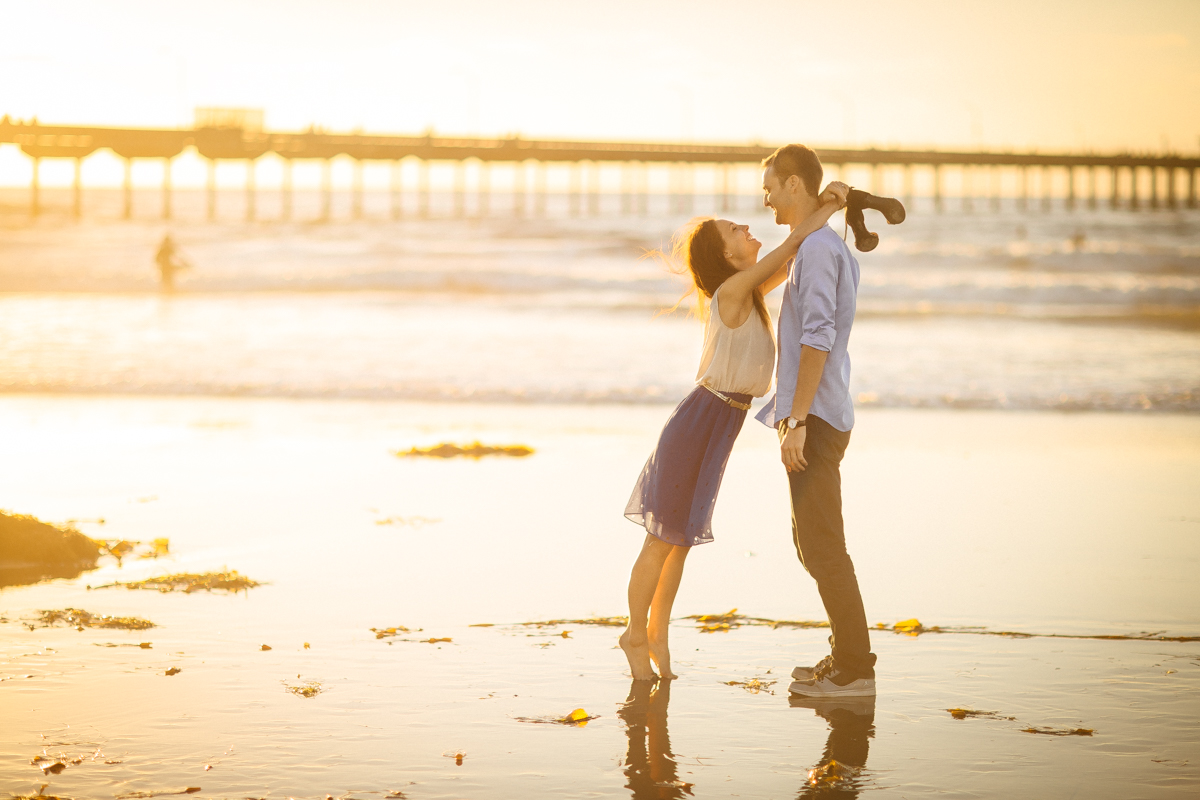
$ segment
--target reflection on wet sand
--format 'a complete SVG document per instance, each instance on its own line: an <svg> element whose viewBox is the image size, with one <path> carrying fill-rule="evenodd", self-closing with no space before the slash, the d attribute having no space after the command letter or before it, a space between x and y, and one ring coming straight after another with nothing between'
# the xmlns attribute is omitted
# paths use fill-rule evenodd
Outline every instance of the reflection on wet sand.
<svg viewBox="0 0 1200 800"><path fill-rule="evenodd" d="M632 798L662 800L693 795L693 784L678 779L676 759L671 747L667 723L671 681L633 681L626 701L617 714L625 724L628 746L624 772ZM789 695L789 705L794 708L808 708L829 725L829 735L819 761L808 771L806 780L798 792L797 798L824 798L851 800L870 784L865 771L869 748L869 740L874 737L875 698L816 699Z"/></svg>
<svg viewBox="0 0 1200 800"><path fill-rule="evenodd" d="M798 798L835 798L849 800L856 798L868 782L864 773L869 749L869 741L874 735L875 697L847 698L836 700L816 699L789 695L789 706L796 708L810 708L830 725L830 729L825 748L817 765L809 771L807 780L798 793Z"/></svg>
<svg viewBox="0 0 1200 800"><path fill-rule="evenodd" d="M631 685L627 701L618 711L618 715L625 724L629 744L625 762L626 788L630 789L634 800L650 799L665 800L692 795L692 785L677 778L677 765L671 748L667 725L667 709L670 697L671 681L634 681Z"/></svg>

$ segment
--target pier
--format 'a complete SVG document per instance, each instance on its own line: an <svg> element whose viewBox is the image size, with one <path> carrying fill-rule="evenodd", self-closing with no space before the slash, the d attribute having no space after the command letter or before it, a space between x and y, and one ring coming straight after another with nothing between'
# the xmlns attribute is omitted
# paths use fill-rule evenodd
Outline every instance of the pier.
<svg viewBox="0 0 1200 800"><path fill-rule="evenodd" d="M124 161L122 217L133 217L134 160L155 160L162 163L161 217L172 219L172 162L190 148L207 163L206 217L217 219L217 164L236 161L245 165L245 219L258 218L256 163L270 154L282 161L279 220L293 218L293 164L302 161L321 162L320 220L332 217L333 193L332 162L340 157L352 159L351 216L363 217L363 166L371 162L391 164L389 217L430 215L430 164L451 165L453 213L462 217L468 210L467 164L475 174L473 207L476 215L540 216L546 214L547 168L567 168L566 206L571 216L600 214L600 195L620 195L619 214L648 214L651 168L666 172L668 210L691 211L698 171L706 172L716 209L735 210L739 195L735 171L758 163L775 149L775 145L562 141L521 138L473 138L427 135L381 135L319 131L268 132L261 129L261 112L221 113L221 109L197 110L197 123L192 129L154 129L52 125L0 118L0 145L16 145L32 162L29 211L35 217L44 210L40 173L43 159L71 159L74 163L71 212L78 218L83 212L82 164L89 156L106 149ZM849 181L868 190L912 200L919 181L939 212L954 198L967 213L978 203L998 208L1003 198L1025 211L1048 210L1056 203L1067 209L1106 206L1127 210L1196 208L1200 155L1115 153L963 152L924 150L816 148L828 172L844 180L851 170L867 180ZM494 166L507 167L507 210L492 202ZM416 161L416 180L406 185L401 165ZM606 170L615 189L605 192L600 170ZM947 189L953 178L957 192Z"/></svg>

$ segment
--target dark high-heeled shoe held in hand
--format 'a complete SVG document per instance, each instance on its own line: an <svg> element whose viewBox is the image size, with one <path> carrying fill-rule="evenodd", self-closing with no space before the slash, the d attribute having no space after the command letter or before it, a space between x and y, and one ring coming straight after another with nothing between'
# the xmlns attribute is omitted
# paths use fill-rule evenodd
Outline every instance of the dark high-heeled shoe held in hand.
<svg viewBox="0 0 1200 800"><path fill-rule="evenodd" d="M854 231L855 246L859 251L868 252L876 248L879 241L879 236L866 228L863 210L868 209L876 210L883 214L887 222L892 225L899 224L905 220L906 214L903 204L894 198L881 197L856 189L850 189L845 211L847 224Z"/></svg>

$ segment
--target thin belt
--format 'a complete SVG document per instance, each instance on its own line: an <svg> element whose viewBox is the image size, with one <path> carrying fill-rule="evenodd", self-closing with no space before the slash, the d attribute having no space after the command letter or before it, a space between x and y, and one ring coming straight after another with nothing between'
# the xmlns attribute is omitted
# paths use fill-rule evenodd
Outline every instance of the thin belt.
<svg viewBox="0 0 1200 800"><path fill-rule="evenodd" d="M751 403L742 403L734 400L717 390L706 384L700 384L706 389L728 405L737 409L747 411L751 409Z"/></svg>

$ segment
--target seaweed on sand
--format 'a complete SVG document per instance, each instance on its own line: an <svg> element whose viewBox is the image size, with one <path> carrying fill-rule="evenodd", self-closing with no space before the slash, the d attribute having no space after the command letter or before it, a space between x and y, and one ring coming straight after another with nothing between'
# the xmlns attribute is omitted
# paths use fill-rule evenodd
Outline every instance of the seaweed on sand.
<svg viewBox="0 0 1200 800"><path fill-rule="evenodd" d="M92 539L104 554L112 555L120 564L125 557L135 553L141 559L156 559L170 554L169 538L155 538L149 543L137 540L113 539Z"/></svg>
<svg viewBox="0 0 1200 800"><path fill-rule="evenodd" d="M178 591L189 593L202 590L208 591L221 590L228 592L238 592L263 585L240 574L235 570L223 572L195 573L181 573L161 576L133 582L117 582L92 588L100 589L119 587L130 589L139 589L156 590L164 593Z"/></svg>
<svg viewBox="0 0 1200 800"><path fill-rule="evenodd" d="M427 524L434 524L442 521L442 519L419 516L404 517L400 516L393 516L375 520L374 524L378 526L393 525L420 528Z"/></svg>
<svg viewBox="0 0 1200 800"><path fill-rule="evenodd" d="M740 686L749 693L756 694L763 692L774 695L774 691L769 688L777 682L776 680L765 680L758 678L754 678L741 681L737 680L724 682L725 685L734 686Z"/></svg>
<svg viewBox="0 0 1200 800"><path fill-rule="evenodd" d="M45 579L78 577L83 572L94 568L102 550L97 543L70 525L60 527L46 523L30 515L21 515L0 510L0 588L36 583Z"/></svg>
<svg viewBox="0 0 1200 800"><path fill-rule="evenodd" d="M1056 736L1086 736L1090 737L1094 735L1094 729L1081 728L1071 729L1056 728L1044 726L1022 728L1022 732Z"/></svg>
<svg viewBox="0 0 1200 800"><path fill-rule="evenodd" d="M598 626L605 627L625 627L628 623L628 617L621 616L613 617L598 617L582 619L556 619L544 621L517 623L517 627L548 627L566 625Z"/></svg>
<svg viewBox="0 0 1200 800"><path fill-rule="evenodd" d="M1200 642L1200 636L1169 636L1160 631L1128 634L1093 634L1028 633L1012 631L996 631L974 626L924 626L916 617L891 624L881 622L874 625L874 630L891 632L915 637L925 634L966 634L996 636L1012 638L1047 638L1105 640L1121 640L1175 642ZM723 614L690 615L683 618L695 621L699 630L705 633L726 632L744 626L765 626L773 628L829 628L828 621L790 620L778 620L740 615L735 608Z"/></svg>
<svg viewBox="0 0 1200 800"><path fill-rule="evenodd" d="M966 634L992 636L1011 638L1052 638L1086 640L1118 640L1180 642L1193 642L1200 641L1200 636L1167 636L1161 631L1126 634L1090 634L1031 633L1012 631L997 631L975 626L924 626L918 619L913 618L890 625L881 622L875 625L875 630L888 631L915 637L925 633L940 634Z"/></svg>
<svg viewBox="0 0 1200 800"><path fill-rule="evenodd" d="M319 682L315 681L308 681L301 685L295 685L285 684L286 689L291 693L304 698L311 699L323 691L323 688Z"/></svg>
<svg viewBox="0 0 1200 800"><path fill-rule="evenodd" d="M460 445L449 443L443 443L432 447L424 448L414 447L406 451L402 450L393 451L393 455L403 458L418 457L446 458L463 457L477 459L491 455L514 457L527 457L535 452L532 448L521 445L489 446L476 441L466 445Z"/></svg>
<svg viewBox="0 0 1200 800"><path fill-rule="evenodd" d="M691 615L684 618L696 621L700 631L706 633L723 632L735 629L744 625L751 626L768 626L774 628L786 627L797 628L819 628L828 627L828 623L824 621L790 620L774 620L766 618L750 617L738 614L736 608L722 614Z"/></svg>
<svg viewBox="0 0 1200 800"><path fill-rule="evenodd" d="M143 630L156 627L155 623L141 618L133 617L119 617L108 615L99 615L83 610L71 608L59 610L43 610L39 612L38 622L44 627L50 627L62 624L73 627L80 631L86 628L98 628L136 630Z"/></svg>
<svg viewBox="0 0 1200 800"><path fill-rule="evenodd" d="M547 716L537 717L514 717L516 721L527 723L542 724L554 724L578 727L584 727L592 720L596 719L599 715L590 715L582 708L577 708L564 717Z"/></svg>
<svg viewBox="0 0 1200 800"><path fill-rule="evenodd" d="M402 633L408 633L411 631L407 627L401 626L395 626L381 629L373 628L368 629L374 633L376 639L381 639L389 637L395 637Z"/></svg>
<svg viewBox="0 0 1200 800"><path fill-rule="evenodd" d="M832 759L826 763L809 771L807 783L811 787L821 790L849 790L853 788L861 774L862 768L839 762Z"/></svg>
<svg viewBox="0 0 1200 800"><path fill-rule="evenodd" d="M969 718L983 718L1015 721L1016 717L1004 716L992 711L984 711L960 708L945 709L954 719L961 720Z"/></svg>
<svg viewBox="0 0 1200 800"><path fill-rule="evenodd" d="M1055 736L1094 736L1094 729L1082 728L1059 728L1048 726L1030 726L1021 729L1022 732ZM1016 721L1016 717L1002 715L996 712L975 710L962 708L951 708L946 710L954 719L959 720L970 718L982 718L1009 721Z"/></svg>

